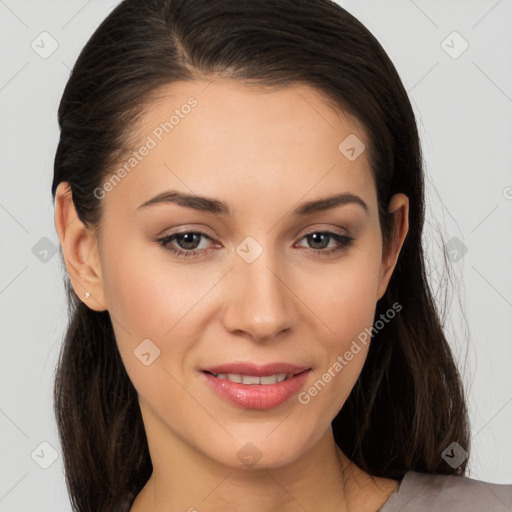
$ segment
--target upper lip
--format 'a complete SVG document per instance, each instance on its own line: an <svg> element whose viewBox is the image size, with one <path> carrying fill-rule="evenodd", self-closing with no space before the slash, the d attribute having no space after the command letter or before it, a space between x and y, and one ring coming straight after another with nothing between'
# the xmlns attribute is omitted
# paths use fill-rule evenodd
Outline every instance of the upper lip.
<svg viewBox="0 0 512 512"><path fill-rule="evenodd" d="M201 370L207 372L217 375L218 374L238 374L250 376L268 376L280 373L293 374L297 374L309 369L311 368L307 366L301 366L285 362L277 362L259 365L249 362L235 362L204 368Z"/></svg>

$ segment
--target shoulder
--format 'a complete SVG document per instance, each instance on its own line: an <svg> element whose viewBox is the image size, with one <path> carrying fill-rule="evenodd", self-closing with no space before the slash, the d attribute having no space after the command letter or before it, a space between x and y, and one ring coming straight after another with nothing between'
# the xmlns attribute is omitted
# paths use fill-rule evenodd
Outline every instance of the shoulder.
<svg viewBox="0 0 512 512"><path fill-rule="evenodd" d="M473 512L512 512L512 484L497 484L480 481L468 477L447 475L435 475L411 471L406 473L398 488L388 499L379 512Z"/></svg>

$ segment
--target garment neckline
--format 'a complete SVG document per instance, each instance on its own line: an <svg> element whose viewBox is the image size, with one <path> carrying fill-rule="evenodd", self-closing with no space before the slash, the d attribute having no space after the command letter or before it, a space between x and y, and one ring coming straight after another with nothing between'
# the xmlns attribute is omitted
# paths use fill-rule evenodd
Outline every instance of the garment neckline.
<svg viewBox="0 0 512 512"><path fill-rule="evenodd" d="M405 487L404 482L408 480L410 475L413 471L407 471L402 478L402 479L398 481L398 485L396 489L389 495L387 499L376 512L387 512L389 506L393 504L398 498L400 491L402 494Z"/></svg>

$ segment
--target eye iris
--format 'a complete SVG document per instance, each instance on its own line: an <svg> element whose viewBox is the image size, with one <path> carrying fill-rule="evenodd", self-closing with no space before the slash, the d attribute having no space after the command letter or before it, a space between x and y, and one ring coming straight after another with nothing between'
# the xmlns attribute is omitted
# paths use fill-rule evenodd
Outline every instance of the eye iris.
<svg viewBox="0 0 512 512"><path fill-rule="evenodd" d="M314 233L307 236L309 244L312 240L313 241L312 246L315 248L320 249L327 248L330 237L328 234L322 233ZM323 241L319 241L318 239L319 237L323 237ZM320 244L320 247L315 246L315 244Z"/></svg>
<svg viewBox="0 0 512 512"><path fill-rule="evenodd" d="M182 248L185 249L195 249L200 240L201 236L199 233L184 233L186 234L178 235L177 237L177 241ZM184 240L185 238L185 243L183 244L180 240ZM189 246L190 243L193 246Z"/></svg>

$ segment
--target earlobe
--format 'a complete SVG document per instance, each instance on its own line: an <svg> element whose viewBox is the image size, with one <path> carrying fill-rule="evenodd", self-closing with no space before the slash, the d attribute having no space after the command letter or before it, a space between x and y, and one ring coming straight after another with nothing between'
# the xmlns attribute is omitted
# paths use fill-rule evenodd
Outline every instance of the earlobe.
<svg viewBox="0 0 512 512"><path fill-rule="evenodd" d="M389 203L388 212L393 214L393 228L392 239L388 251L383 255L381 267L379 286L376 300L380 300L385 293L398 259L402 247L409 229L409 199L404 193L398 193L393 196Z"/></svg>
<svg viewBox="0 0 512 512"><path fill-rule="evenodd" d="M90 308L96 311L103 311L107 309L104 293L103 282L97 241L93 231L85 226L78 217L72 199L72 193L67 182L63 182L58 185L55 196L55 227L61 244L65 265L75 292L80 299Z"/></svg>

